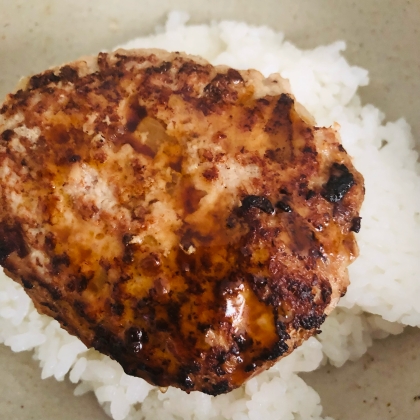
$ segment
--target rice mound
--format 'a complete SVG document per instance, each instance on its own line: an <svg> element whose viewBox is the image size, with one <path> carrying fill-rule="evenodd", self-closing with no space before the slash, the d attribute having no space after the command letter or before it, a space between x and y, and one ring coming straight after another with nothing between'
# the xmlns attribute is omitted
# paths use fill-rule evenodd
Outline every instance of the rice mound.
<svg viewBox="0 0 420 420"><path fill-rule="evenodd" d="M340 124L343 145L354 159L356 168L365 176L366 198L362 210L362 229L358 236L361 257L350 267L351 286L339 306L323 325L323 334L309 340L289 356L233 392L215 398L195 391L188 395L174 387L163 393L141 379L128 376L116 362L92 349L87 349L79 340L60 328L56 321L38 313L22 288L4 275L0 275L0 341L16 352L34 349L34 358L40 362L43 378L54 376L59 382L67 376L76 385L75 396L92 390L108 414L116 420L164 419L301 420L323 418L319 395L299 377L298 373L313 371L328 360L337 366L363 355L374 339L402 332L405 325L420 326L420 282L415 282L420 266L418 256L420 252L420 168L409 126L404 120L384 123L384 115L372 105L362 106L356 89L368 83L368 72L362 68L350 66L340 53L345 49L344 41L304 51L283 40L283 35L268 28L251 26L244 23L225 21L208 25L187 25L188 14L180 12L171 12L164 27L157 28L156 34L133 40L121 47L128 48L154 47L200 55L214 64L225 64L239 69L256 68L266 76L276 71L289 80L295 97L316 117L318 125L330 126L335 121Z"/></svg>

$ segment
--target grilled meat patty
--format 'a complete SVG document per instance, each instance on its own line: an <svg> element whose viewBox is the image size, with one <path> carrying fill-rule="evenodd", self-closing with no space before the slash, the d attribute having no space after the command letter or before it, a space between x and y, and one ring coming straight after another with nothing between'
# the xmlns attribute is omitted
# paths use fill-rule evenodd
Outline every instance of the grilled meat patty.
<svg viewBox="0 0 420 420"><path fill-rule="evenodd" d="M120 50L109 54L104 53L49 70L23 81L18 92L8 95L0 110L0 261L9 276L24 286L39 312L52 316L70 333L79 337L83 342L118 361L127 373L162 387L175 386L187 391L196 390L215 395L230 391L292 351L317 331L348 286L347 267L358 253L353 232L360 229L359 211L364 195L363 179L340 143L337 127L320 129L289 91L288 83L276 74L266 79L256 70L239 71L223 66L214 67L201 58L156 50Z"/></svg>

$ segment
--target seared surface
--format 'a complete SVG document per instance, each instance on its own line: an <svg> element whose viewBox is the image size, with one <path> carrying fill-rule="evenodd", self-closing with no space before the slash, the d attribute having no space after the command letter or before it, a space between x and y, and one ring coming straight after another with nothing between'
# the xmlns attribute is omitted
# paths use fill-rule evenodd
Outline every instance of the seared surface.
<svg viewBox="0 0 420 420"><path fill-rule="evenodd" d="M360 228L359 210L364 194L363 180L343 148L335 128L316 128L304 109L295 102L286 82L277 75L266 79L256 71L238 71L221 66L213 67L201 58L154 50L119 51L86 59L42 73L23 82L22 89L7 97L0 110L0 190L2 202L0 213L0 260L8 274L25 287L39 311L55 317L67 331L119 362L128 374L139 376L161 387L172 385L188 391L197 390L214 395L230 391L301 344L303 340L316 332L348 286L347 266L358 254L353 232Z"/></svg>

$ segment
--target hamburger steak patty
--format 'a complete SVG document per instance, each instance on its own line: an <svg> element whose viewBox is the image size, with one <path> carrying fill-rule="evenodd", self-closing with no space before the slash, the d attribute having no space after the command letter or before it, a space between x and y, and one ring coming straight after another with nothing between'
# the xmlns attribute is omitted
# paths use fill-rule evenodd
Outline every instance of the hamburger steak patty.
<svg viewBox="0 0 420 420"><path fill-rule="evenodd" d="M0 110L0 262L9 276L24 286L39 312L52 316L70 333L120 363L126 372L161 387L175 386L187 391L197 390L213 395L229 392L292 351L318 330L348 286L347 266L358 254L354 233L360 229L359 211L364 195L363 179L340 143L337 127L320 129L290 93L288 83L276 74L266 79L256 70L239 71L223 66L214 67L201 58L158 50L120 50L88 57L25 79L16 93L8 95Z"/></svg>

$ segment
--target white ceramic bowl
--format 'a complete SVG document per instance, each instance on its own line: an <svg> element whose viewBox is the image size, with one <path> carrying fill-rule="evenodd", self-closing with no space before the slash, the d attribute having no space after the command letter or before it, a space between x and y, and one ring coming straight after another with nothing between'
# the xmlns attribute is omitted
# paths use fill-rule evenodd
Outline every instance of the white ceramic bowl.
<svg viewBox="0 0 420 420"><path fill-rule="evenodd" d="M352 63L370 69L371 84L361 91L362 99L381 108L391 120L404 116L412 126L415 138L420 140L420 29L420 2L403 0L330 1L326 0L172 0L164 1L142 0L46 0L18 1L0 0L0 96L4 95L13 88L20 76L40 71L52 65L75 59L82 55L96 52L102 48L109 48L137 36L146 34L165 19L166 14L173 9L187 10L191 15L193 22L206 22L212 19L234 19L256 24L264 24L285 32L287 38L301 47L312 47L339 39L347 41L348 48L345 54ZM326 415L331 415L340 420L380 420L395 419L414 420L420 418L420 402L413 398L420 394L420 355L417 349L420 332L409 328L404 334L376 343L360 361L348 364L339 370L328 367L304 377L321 395ZM108 418L97 405L92 395L76 398L72 396L73 386L66 382L58 383L52 379L41 381L39 369L28 353L14 354L6 347L0 346L0 418L19 420L40 419L79 420L86 419L99 420Z"/></svg>

